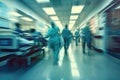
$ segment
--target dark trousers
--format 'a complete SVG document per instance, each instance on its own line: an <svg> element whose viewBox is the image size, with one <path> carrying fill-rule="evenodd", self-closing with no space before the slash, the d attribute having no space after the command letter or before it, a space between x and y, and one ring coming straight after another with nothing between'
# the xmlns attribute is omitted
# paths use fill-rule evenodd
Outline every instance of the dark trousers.
<svg viewBox="0 0 120 80"><path fill-rule="evenodd" d="M89 48L87 49L91 49L91 40L86 39L85 41L85 38L82 42L83 53L85 53L85 50L86 46Z"/></svg>
<svg viewBox="0 0 120 80"><path fill-rule="evenodd" d="M70 42L69 39L64 38L64 48L65 52L68 50Z"/></svg>
<svg viewBox="0 0 120 80"><path fill-rule="evenodd" d="M77 47L78 46L79 38L80 37L76 37L75 39L75 43Z"/></svg>

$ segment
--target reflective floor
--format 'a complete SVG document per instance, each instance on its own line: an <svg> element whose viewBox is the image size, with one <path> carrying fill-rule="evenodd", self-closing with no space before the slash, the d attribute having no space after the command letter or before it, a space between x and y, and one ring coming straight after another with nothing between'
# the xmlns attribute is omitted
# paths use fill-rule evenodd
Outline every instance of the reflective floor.
<svg viewBox="0 0 120 80"><path fill-rule="evenodd" d="M26 69L27 68L21 68L15 71L8 70L7 68L0 69L0 80L120 80L120 60L117 59L110 56L106 54L99 53L92 50L91 53L83 54L81 48L81 44L78 45L80 46L76 46L74 45L76 44L72 43L69 49L68 54L69 55L64 55L64 51L62 48L61 50L59 58L59 64L57 66L52 64L52 53L48 53L45 58L34 65Z"/></svg>

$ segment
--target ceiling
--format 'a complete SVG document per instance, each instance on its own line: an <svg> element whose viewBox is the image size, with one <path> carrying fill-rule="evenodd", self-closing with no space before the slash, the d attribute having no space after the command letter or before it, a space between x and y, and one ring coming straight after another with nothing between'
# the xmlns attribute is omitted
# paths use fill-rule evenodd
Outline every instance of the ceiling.
<svg viewBox="0 0 120 80"><path fill-rule="evenodd" d="M46 14L42 8L49 7L53 7L56 13L56 14L58 17L62 25L62 29L64 25L65 27L65 23L66 24L70 25L69 24L71 12L71 9L73 5L84 5L84 7L82 11L80 12L82 13L75 13L80 16L76 19L75 25L74 23L74 27L70 28L73 30L78 27L79 27L82 22L86 19L97 10L101 8L99 7L105 5L104 3L108 1L108 2L111 0L50 0L50 2L48 3L37 3L37 1L35 0L18 0L18 1L26 6L36 13L36 14L40 16L45 20L48 22L50 22L52 20L49 15Z"/></svg>

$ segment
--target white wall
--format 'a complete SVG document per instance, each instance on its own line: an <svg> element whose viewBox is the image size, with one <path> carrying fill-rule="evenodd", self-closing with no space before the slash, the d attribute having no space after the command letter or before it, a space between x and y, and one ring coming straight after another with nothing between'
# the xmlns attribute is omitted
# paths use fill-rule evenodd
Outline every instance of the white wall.
<svg viewBox="0 0 120 80"><path fill-rule="evenodd" d="M106 36L105 32L106 22L106 14L105 13L101 13L97 16L100 17L98 19L98 23L97 30L96 34L93 35L97 36L101 36L103 38L94 38L94 47L101 50L105 52L105 40Z"/></svg>

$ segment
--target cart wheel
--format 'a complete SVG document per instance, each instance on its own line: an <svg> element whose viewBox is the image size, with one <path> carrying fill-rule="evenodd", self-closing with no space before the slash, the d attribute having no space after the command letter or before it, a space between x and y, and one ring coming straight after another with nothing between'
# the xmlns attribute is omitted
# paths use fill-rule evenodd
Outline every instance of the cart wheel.
<svg viewBox="0 0 120 80"><path fill-rule="evenodd" d="M15 58L13 58L8 61L8 66L11 68L18 69L20 66L18 60Z"/></svg>

